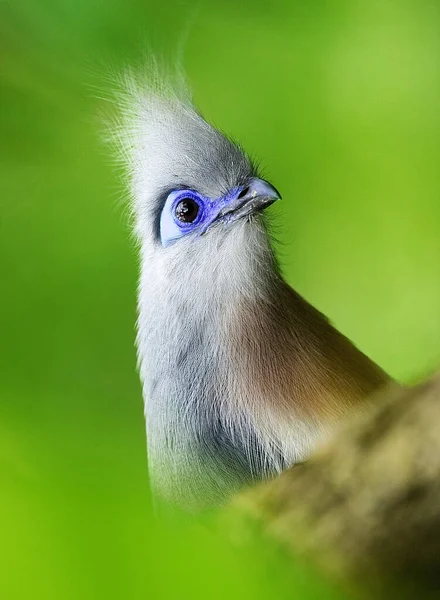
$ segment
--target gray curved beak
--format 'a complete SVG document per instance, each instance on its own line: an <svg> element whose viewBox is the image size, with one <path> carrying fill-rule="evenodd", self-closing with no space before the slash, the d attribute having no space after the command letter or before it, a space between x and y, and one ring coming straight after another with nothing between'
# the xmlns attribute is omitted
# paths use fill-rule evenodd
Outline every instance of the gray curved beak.
<svg viewBox="0 0 440 600"><path fill-rule="evenodd" d="M274 186L264 180L257 178L252 178L249 183L238 195L235 199L221 210L216 219L223 218L229 222L231 222L263 210L274 203L276 200L281 199L281 196Z"/></svg>

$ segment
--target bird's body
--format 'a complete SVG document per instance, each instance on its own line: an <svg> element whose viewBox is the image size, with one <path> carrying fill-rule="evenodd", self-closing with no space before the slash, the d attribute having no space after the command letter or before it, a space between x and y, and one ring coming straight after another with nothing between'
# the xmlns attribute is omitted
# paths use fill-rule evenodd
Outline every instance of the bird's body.
<svg viewBox="0 0 440 600"><path fill-rule="evenodd" d="M244 152L204 121L189 102L170 91L132 88L128 110L129 134L123 143L129 157L137 236L140 242L141 268L137 343L146 412L149 464L153 490L164 499L192 510L221 503L239 488L278 473L290 465L307 458L319 442L329 434L353 406L362 406L373 392L389 380L386 374L339 333L324 317L284 282L275 259L261 209L278 197L274 188L261 180Z"/></svg>

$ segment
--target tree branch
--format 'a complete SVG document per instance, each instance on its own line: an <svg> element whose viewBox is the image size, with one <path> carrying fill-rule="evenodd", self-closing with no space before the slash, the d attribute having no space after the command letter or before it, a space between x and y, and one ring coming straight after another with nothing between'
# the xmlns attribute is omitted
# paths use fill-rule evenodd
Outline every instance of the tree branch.
<svg viewBox="0 0 440 600"><path fill-rule="evenodd" d="M387 596L391 587L398 587L412 597L422 598L424 594L440 588L440 375L427 383L410 389L388 391L375 408L359 417L335 437L328 446L305 465L290 469L275 480L247 492L236 499L234 506L258 519L266 533L286 546L295 556L304 555L311 558L340 581L373 593L373 597Z"/></svg>

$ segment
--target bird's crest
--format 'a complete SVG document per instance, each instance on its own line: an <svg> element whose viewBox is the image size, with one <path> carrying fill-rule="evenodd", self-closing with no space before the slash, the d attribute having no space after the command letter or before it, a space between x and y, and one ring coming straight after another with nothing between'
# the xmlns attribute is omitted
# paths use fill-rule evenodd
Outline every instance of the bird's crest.
<svg viewBox="0 0 440 600"><path fill-rule="evenodd" d="M209 196L220 196L236 185L243 183L256 172L248 157L240 147L206 121L195 108L182 71L177 68L174 73L167 72L156 60L151 59L140 75L129 69L119 76L115 96L119 114L112 124L112 139L121 162L126 170L133 199L134 213L156 212L163 194L175 188L184 187L195 189Z"/></svg>

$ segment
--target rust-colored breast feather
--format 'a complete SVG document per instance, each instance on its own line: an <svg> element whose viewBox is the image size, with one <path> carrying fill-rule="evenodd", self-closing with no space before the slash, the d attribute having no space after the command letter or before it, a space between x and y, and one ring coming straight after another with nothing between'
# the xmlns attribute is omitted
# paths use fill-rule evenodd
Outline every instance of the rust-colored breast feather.
<svg viewBox="0 0 440 600"><path fill-rule="evenodd" d="M281 282L274 301L244 301L231 330L235 332L232 342L232 350L236 357L235 363L249 402L266 404L263 406L252 406L256 414L264 415L269 409L281 419L291 413L309 422L332 423L344 416L351 407L362 402L390 380L386 373L358 349L329 323L328 319L285 284Z"/></svg>

